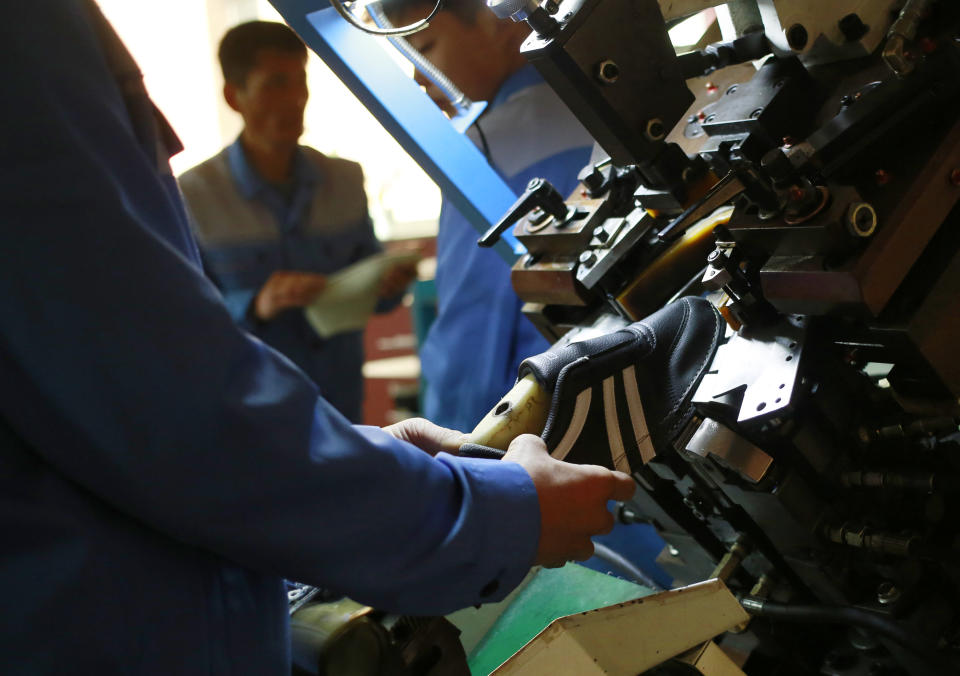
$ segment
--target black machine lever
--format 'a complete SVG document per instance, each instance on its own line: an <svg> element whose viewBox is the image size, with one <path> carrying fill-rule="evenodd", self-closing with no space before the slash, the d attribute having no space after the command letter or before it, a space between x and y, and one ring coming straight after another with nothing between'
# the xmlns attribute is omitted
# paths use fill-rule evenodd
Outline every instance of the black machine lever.
<svg viewBox="0 0 960 676"><path fill-rule="evenodd" d="M532 210L539 208L544 212L544 216L551 215L560 222L566 220L569 210L562 195L546 179L534 178L529 182L525 191L512 206L499 222L486 231L478 241L480 247L488 248L494 246L504 232Z"/></svg>

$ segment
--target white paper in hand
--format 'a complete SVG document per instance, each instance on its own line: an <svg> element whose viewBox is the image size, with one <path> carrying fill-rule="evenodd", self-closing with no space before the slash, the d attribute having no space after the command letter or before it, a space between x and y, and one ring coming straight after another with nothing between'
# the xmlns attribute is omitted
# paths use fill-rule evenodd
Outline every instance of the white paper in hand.
<svg viewBox="0 0 960 676"><path fill-rule="evenodd" d="M328 277L325 289L312 304L304 309L306 319L319 336L326 337L348 331L363 329L377 305L379 284L385 272L394 265L417 261L420 256L417 252L376 253Z"/></svg>

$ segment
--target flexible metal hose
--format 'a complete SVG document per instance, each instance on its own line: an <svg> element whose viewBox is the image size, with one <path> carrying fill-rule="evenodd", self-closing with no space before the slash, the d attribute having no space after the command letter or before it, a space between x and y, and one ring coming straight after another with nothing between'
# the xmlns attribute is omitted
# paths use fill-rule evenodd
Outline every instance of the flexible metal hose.
<svg viewBox="0 0 960 676"><path fill-rule="evenodd" d="M433 84L437 86L458 110L468 109L474 103L449 80L446 76L415 49L402 37L388 36L388 40L414 65L416 69L425 75ZM383 11L381 3L373 2L367 5L367 10L375 24L379 27L388 29L393 26Z"/></svg>
<svg viewBox="0 0 960 676"><path fill-rule="evenodd" d="M615 568L628 577L633 581L654 591L663 591L662 586L657 583L653 578L616 551L598 542L594 542L594 556Z"/></svg>

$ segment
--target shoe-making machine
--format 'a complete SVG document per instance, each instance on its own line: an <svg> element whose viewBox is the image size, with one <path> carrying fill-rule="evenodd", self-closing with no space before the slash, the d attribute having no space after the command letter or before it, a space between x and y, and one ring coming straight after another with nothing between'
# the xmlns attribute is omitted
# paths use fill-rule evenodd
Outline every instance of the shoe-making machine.
<svg viewBox="0 0 960 676"><path fill-rule="evenodd" d="M485 246L510 233L524 246L511 275L528 317L556 347L524 364L516 386L477 427L472 442L501 450L519 431L541 433L556 456L631 472L641 488L632 510L655 526L670 548L665 564L678 581L723 580L749 615L729 618L743 655L736 668L749 676L819 674L827 676L960 674L960 528L952 515L960 514L960 405L960 4L952 0L737 0L722 7L729 37L678 55L668 36L669 26L716 3L693 0L488 0L493 12L531 25L522 52L594 137L604 157L583 169L576 193L562 196L546 181L535 181L479 240ZM634 631L627 620L601 623L605 632ZM678 662L657 673L708 673Z"/></svg>

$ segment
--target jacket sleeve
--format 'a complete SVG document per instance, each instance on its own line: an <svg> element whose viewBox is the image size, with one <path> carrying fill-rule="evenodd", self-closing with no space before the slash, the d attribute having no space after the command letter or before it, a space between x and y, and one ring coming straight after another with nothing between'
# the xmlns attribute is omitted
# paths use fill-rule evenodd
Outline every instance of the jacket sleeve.
<svg viewBox="0 0 960 676"><path fill-rule="evenodd" d="M523 577L533 558L539 533L539 504L529 475L517 464L430 456L374 428L353 427L319 397L313 385L285 359L237 328L182 237L187 230L182 204L134 137L127 113L78 0L59 2L22 3L0 30L5 52L0 172L0 298L0 414L54 471L83 487L93 499L168 537L259 570L337 589L360 601L394 611L434 614L502 596Z"/></svg>

